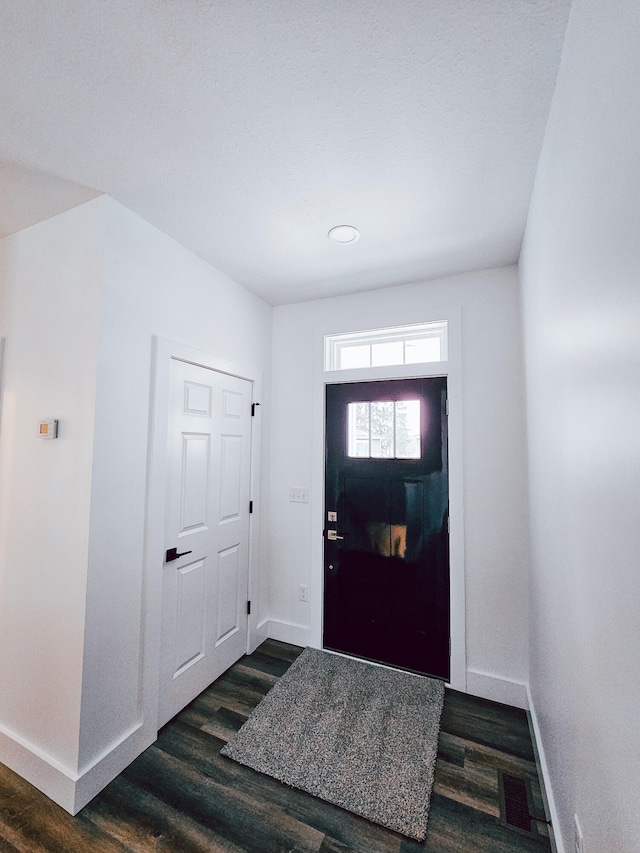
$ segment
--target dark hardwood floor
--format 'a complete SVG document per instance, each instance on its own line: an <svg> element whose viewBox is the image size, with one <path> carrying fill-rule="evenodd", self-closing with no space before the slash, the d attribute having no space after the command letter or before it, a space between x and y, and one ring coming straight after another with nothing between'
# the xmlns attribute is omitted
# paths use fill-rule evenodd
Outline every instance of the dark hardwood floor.
<svg viewBox="0 0 640 853"><path fill-rule="evenodd" d="M447 690L427 839L422 845L256 773L220 756L218 752L302 649L267 640L253 655L243 658L160 731L158 740L74 818L16 775L0 764L0 853L64 853L142 851L246 853L394 853L445 853L551 851L545 824L533 822L534 835L508 827L501 818L501 772L526 780L530 812L543 817L543 807L526 716L522 711Z"/></svg>

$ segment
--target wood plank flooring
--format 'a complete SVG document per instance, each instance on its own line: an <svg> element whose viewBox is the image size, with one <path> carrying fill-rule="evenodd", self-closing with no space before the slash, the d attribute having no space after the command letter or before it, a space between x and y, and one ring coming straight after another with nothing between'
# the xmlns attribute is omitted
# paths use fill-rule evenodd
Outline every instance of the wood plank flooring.
<svg viewBox="0 0 640 853"><path fill-rule="evenodd" d="M527 779L531 796L531 812L542 817L543 807L525 712L447 690L427 839L422 845L220 757L219 751L302 649L268 640L252 655L242 659L160 731L158 740L74 818L16 775L0 764L0 853L122 853L129 850L144 853L352 853L506 853L551 851L545 823L535 824L537 835L526 835L505 825L501 818L499 773L504 772Z"/></svg>

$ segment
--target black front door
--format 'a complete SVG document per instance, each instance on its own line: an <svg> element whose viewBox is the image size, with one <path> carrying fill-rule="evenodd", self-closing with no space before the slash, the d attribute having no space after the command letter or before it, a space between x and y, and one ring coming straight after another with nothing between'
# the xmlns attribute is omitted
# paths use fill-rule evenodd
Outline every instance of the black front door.
<svg viewBox="0 0 640 853"><path fill-rule="evenodd" d="M326 391L325 543L323 644L325 648L449 680L449 582L446 378L428 378L328 385Z"/></svg>

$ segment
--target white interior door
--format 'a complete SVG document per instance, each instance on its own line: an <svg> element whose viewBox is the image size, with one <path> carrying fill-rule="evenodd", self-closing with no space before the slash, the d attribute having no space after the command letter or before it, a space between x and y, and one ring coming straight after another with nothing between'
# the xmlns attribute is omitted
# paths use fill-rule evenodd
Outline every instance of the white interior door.
<svg viewBox="0 0 640 853"><path fill-rule="evenodd" d="M163 725L246 652L249 533L251 402L252 384L248 381L174 359L171 364L168 428L168 470L166 520L166 559L164 567L159 725Z"/></svg>

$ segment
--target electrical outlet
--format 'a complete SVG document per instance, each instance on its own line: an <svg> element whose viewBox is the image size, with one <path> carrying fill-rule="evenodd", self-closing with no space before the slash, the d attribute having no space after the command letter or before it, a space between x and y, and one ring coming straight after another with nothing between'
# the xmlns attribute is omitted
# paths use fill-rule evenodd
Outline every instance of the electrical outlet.
<svg viewBox="0 0 640 853"><path fill-rule="evenodd" d="M301 584L299 587L299 600L305 602L309 602L309 586Z"/></svg>
<svg viewBox="0 0 640 853"><path fill-rule="evenodd" d="M308 503L309 499L308 488L291 487L289 491L289 501L292 502Z"/></svg>
<svg viewBox="0 0 640 853"><path fill-rule="evenodd" d="M586 853L583 834L581 828L578 817L575 813L574 815L575 841L575 853Z"/></svg>

